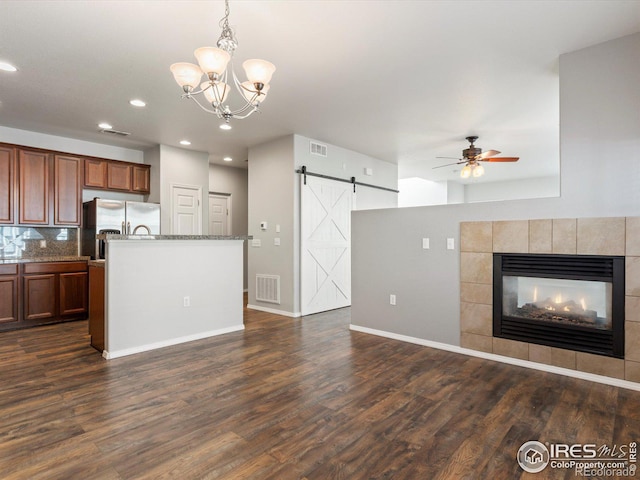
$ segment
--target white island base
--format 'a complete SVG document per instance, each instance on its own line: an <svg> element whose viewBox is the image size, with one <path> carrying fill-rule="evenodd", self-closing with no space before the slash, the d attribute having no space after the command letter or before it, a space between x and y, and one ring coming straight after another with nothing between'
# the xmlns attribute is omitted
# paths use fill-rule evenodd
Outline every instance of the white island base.
<svg viewBox="0 0 640 480"><path fill-rule="evenodd" d="M146 237L106 235L105 288L105 349L102 357L110 359L244 329L243 320L243 239L194 239L172 238L168 236Z"/></svg>

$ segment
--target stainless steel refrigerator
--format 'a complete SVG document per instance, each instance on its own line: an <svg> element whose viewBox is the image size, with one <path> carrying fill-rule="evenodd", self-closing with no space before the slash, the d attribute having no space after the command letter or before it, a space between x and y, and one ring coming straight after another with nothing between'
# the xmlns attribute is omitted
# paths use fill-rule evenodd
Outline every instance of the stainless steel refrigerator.
<svg viewBox="0 0 640 480"><path fill-rule="evenodd" d="M104 257L104 244L96 239L96 235L100 233L118 233L131 235L160 234L160 205L156 203L136 202L129 201L111 200L96 198L83 204L82 255L88 255L95 259Z"/></svg>

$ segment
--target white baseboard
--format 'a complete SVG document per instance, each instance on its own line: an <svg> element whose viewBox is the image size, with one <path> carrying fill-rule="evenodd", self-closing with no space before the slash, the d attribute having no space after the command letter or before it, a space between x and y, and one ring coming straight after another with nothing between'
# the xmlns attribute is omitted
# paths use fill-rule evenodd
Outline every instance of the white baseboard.
<svg viewBox="0 0 640 480"><path fill-rule="evenodd" d="M244 329L244 324L228 327L212 331L203 332L196 334L180 337L126 349L111 351L104 350L102 356L106 359L112 359L139 353L165 347L216 336L242 330Z"/></svg>
<svg viewBox="0 0 640 480"><path fill-rule="evenodd" d="M351 324L350 330L374 335L419 345L485 359L499 362L566 376L633 390L640 391L640 384L635 382L563 368L515 358L473 350L453 345L432 341L359 326Z"/></svg>
<svg viewBox="0 0 640 480"><path fill-rule="evenodd" d="M302 316L300 312L291 312L279 310L267 307L253 305L248 303L246 308L265 312L290 317L297 318Z"/></svg>

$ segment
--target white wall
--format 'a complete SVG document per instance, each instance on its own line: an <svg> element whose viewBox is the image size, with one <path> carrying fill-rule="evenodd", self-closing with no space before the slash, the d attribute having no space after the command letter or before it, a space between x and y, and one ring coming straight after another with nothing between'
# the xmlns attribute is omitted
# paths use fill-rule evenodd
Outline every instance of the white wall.
<svg viewBox="0 0 640 480"><path fill-rule="evenodd" d="M249 304L258 308L269 309L293 316L300 315L300 270L299 261L300 254L299 233L300 176L294 172L304 165L312 172L348 179L354 175L357 181L397 189L397 166L365 155L329 144L326 157L311 156L309 144L311 139L298 135L291 135L249 149L249 181L248 234L261 241L261 247L249 247L248 276ZM397 207L397 194L363 186L357 186L357 209ZM255 277L257 273L281 276L281 305L255 301ZM261 221L266 221L269 227L265 232L260 229ZM365 168L372 169L373 176L364 175ZM275 237L280 238L281 246L274 246ZM280 233L275 232L275 225L280 225Z"/></svg>
<svg viewBox="0 0 640 480"><path fill-rule="evenodd" d="M143 163L143 153L141 150L129 149L68 138L0 126L0 142L9 143L37 148L52 150L71 154L91 156L116 160L126 161L136 163Z"/></svg>
<svg viewBox="0 0 640 480"><path fill-rule="evenodd" d="M294 215L294 183L297 179L294 174L294 159L293 136L287 136L249 149L248 190L248 234L261 241L261 247L253 247L250 240L248 250L248 304L291 313L295 311L297 299L294 298L294 241L297 237ZM281 279L281 305L255 301L255 282L256 274L280 275ZM259 228L262 221L268 222L268 228L265 232ZM277 235L281 240L281 246L275 246L273 240ZM275 234L275 225L280 225L281 233Z"/></svg>
<svg viewBox="0 0 640 480"><path fill-rule="evenodd" d="M542 198L558 196L559 188L559 177L549 176L509 181L473 183L464 184L455 182L434 182L418 177L414 177L398 180L400 193L398 203L398 207L408 207L438 205L458 203L467 203L522 199L527 198Z"/></svg>
<svg viewBox="0 0 640 480"><path fill-rule="evenodd" d="M352 324L360 326L459 346L460 313L459 290L459 225L461 221L627 216L640 216L640 77L640 33L560 56L560 104L561 194L560 198L549 198L356 212L352 216ZM456 250L446 250L446 241L448 237L456 239ZM431 250L422 250L422 237L431 238ZM390 293L397 294L397 306L389 306Z"/></svg>
<svg viewBox="0 0 640 480"><path fill-rule="evenodd" d="M248 170L243 168L230 167L219 165L209 164L209 192L229 194L231 198L232 213L231 226L231 233L234 235L248 235ZM248 287L247 277L248 249L248 242L245 242L244 249L244 266L243 264L244 276L243 284L245 291Z"/></svg>
<svg viewBox="0 0 640 480"><path fill-rule="evenodd" d="M164 145L160 145L144 151L145 163L151 164L151 193L148 197L148 201L161 203L161 234L172 234L171 203L171 191L172 185L192 186L200 188L201 192L200 201L202 209L202 234L208 234L208 209L209 169L208 156L207 152L200 152Z"/></svg>
<svg viewBox="0 0 640 480"><path fill-rule="evenodd" d="M469 183L464 186L465 198L466 203L521 199L528 198L536 198L557 197L559 194L559 177L555 176L548 176L546 177L541 177L517 180L497 182Z"/></svg>
<svg viewBox="0 0 640 480"><path fill-rule="evenodd" d="M407 207L431 205L439 205L448 203L448 182L435 182L427 180L423 178L416 177L412 177L398 180L398 187L400 192L398 196L398 206L402 208Z"/></svg>
<svg viewBox="0 0 640 480"><path fill-rule="evenodd" d="M130 241L111 241L107 242L106 275L106 341L107 359L237 330L243 329L243 309L241 264L242 260L242 241L193 240L189 241L144 240ZM190 307L184 307L184 299L188 295L190 302ZM150 264L162 267L149 269Z"/></svg>

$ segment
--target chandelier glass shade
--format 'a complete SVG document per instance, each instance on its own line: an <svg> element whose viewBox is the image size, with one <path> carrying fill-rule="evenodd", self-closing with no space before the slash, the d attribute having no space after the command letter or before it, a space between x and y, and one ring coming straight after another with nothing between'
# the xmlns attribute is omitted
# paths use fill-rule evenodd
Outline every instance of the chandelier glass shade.
<svg viewBox="0 0 640 480"><path fill-rule="evenodd" d="M221 118L228 124L231 118L243 119L256 112L268 93L272 76L276 69L274 65L266 60L256 59L247 60L242 64L247 80L242 82L238 79L233 68L233 54L238 45L235 35L229 24L229 9L228 0L225 0L225 15L220 22L222 31L216 47L205 47L197 48L194 52L198 64L182 62L172 64L170 68L175 80L183 91L182 97L194 100L200 108ZM240 95L241 105L233 110L226 102L232 88L231 83Z"/></svg>

